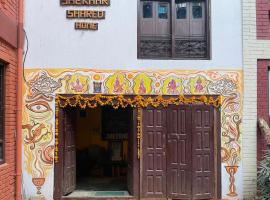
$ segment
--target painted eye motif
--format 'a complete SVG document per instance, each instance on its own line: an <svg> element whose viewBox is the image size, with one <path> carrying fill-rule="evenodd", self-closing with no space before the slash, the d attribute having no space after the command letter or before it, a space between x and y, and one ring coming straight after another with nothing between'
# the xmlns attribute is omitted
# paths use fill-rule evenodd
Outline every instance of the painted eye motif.
<svg viewBox="0 0 270 200"><path fill-rule="evenodd" d="M31 111L37 113L41 113L46 112L51 110L47 102L39 101L31 104L27 104L26 107Z"/></svg>

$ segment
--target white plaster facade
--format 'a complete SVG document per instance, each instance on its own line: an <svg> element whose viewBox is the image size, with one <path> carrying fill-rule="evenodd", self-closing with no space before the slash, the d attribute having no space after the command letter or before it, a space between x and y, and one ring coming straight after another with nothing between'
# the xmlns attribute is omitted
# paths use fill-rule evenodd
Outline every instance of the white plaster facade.
<svg viewBox="0 0 270 200"><path fill-rule="evenodd" d="M257 59L266 57L270 55L270 51L263 50L270 47L270 42L266 44L264 41L256 41L256 13L255 0L215 0L211 1L211 60L147 60L137 59L137 0L111 0L111 6L107 7L97 8L106 11L106 19L102 21L98 21L99 25L99 30L94 32L74 30L74 20L67 20L65 14L67 9L84 9L73 7L61 7L59 1L33 0L25 0L25 29L28 39L28 52L25 62L25 68L76 68L124 70L242 70L244 65L245 84L244 98L244 118L242 126L243 133L242 138L242 148L243 162L240 167L243 168L243 174L237 174L237 184L242 184L243 178L243 187L239 188L239 194L238 198L247 197L252 197L256 191L256 92L257 86L256 71ZM51 191L52 189L51 184L45 184L44 190ZM224 179L222 183L227 189L228 179ZM28 193L35 193L34 188L28 188ZM25 178L25 183L31 182L30 178ZM244 59L243 56L243 38L244 40ZM226 196L226 191L223 189L223 196ZM244 39L242 36L242 31L244 31ZM242 24L242 14L244 19Z"/></svg>
<svg viewBox="0 0 270 200"><path fill-rule="evenodd" d="M53 68L74 68L125 69L129 70L136 69L161 69L165 70L172 69L185 69L189 70L194 69L242 69L242 33L241 0L212 0L211 3L211 60L147 60L137 59L137 0L111 0L111 6L107 7L91 8L106 10L106 20L98 20L99 26L99 31L74 31L74 20L70 20L66 19L66 9L83 9L86 7L61 7L58 0L53 1L39 0L25 0L25 29L29 39L29 49L25 65L28 68L48 67Z"/></svg>

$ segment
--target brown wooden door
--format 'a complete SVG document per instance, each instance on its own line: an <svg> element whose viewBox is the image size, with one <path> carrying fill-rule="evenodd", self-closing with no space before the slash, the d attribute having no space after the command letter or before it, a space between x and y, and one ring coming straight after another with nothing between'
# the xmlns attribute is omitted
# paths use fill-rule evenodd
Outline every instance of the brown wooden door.
<svg viewBox="0 0 270 200"><path fill-rule="evenodd" d="M214 189L215 187L214 180L215 175L214 170L214 137L213 133L214 123L213 107L203 105L205 106L193 106L192 109L192 162L193 162L192 166L193 182L192 187L193 199L209 199L214 198Z"/></svg>
<svg viewBox="0 0 270 200"><path fill-rule="evenodd" d="M216 187L215 182L214 161L215 163L214 150L214 108L210 106L200 105L175 106L171 105L167 108L161 109L148 108L143 111L143 146L142 177L142 196L148 198L192 199L211 199L215 197L214 191Z"/></svg>
<svg viewBox="0 0 270 200"><path fill-rule="evenodd" d="M174 199L190 199L192 196L192 175L191 177L192 169L192 158L191 160L192 153L191 149L192 144L191 122L191 111L190 106L169 106L167 113L167 193L168 197Z"/></svg>
<svg viewBox="0 0 270 200"><path fill-rule="evenodd" d="M166 110L158 108L148 108L143 110L142 122L143 126L143 134L142 145L143 149L142 172L142 196L146 198L166 198L167 194L166 193L166 135Z"/></svg>
<svg viewBox="0 0 270 200"><path fill-rule="evenodd" d="M76 187L76 156L75 135L75 127L74 129L75 123L74 116L76 116L75 110L69 109L71 110L66 110L63 112L64 128L64 133L63 131L64 137L64 154L63 169L64 167L63 174L63 195L66 195L74 191Z"/></svg>

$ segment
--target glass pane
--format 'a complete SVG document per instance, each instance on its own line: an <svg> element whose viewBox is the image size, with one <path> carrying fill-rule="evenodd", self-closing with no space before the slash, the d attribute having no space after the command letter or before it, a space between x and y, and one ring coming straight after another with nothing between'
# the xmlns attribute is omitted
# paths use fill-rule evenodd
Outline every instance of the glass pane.
<svg viewBox="0 0 270 200"><path fill-rule="evenodd" d="M186 19L187 15L187 4L185 3L178 3L180 4L176 4L176 13L177 19Z"/></svg>
<svg viewBox="0 0 270 200"><path fill-rule="evenodd" d="M160 19L167 19L168 17L168 6L166 5L159 4L158 9L158 15Z"/></svg>
<svg viewBox="0 0 270 200"><path fill-rule="evenodd" d="M192 10L193 18L195 19L202 18L202 3L193 3Z"/></svg>
<svg viewBox="0 0 270 200"><path fill-rule="evenodd" d="M152 3L144 3L143 6L143 18L152 18Z"/></svg>

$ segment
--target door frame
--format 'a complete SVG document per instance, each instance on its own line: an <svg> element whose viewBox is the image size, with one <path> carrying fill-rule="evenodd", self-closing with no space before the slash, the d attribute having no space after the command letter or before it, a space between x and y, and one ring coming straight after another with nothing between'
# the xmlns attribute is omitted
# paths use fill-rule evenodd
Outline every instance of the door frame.
<svg viewBox="0 0 270 200"><path fill-rule="evenodd" d="M222 165L221 156L221 136L222 138L221 131L221 109L215 108L214 109L214 122L215 120L214 127L214 158L216 159L214 163L215 177L215 198L217 199L221 199L222 197L222 191L221 172Z"/></svg>
<svg viewBox="0 0 270 200"><path fill-rule="evenodd" d="M214 106L214 118L216 122L214 130L214 136L219 136L215 138L215 142L214 153L216 162L215 163L215 181L216 185L215 190L215 199L221 199L221 112L220 107L216 108ZM133 142L133 170L134 195L128 199L142 199L142 166L142 158L138 159L138 148L141 150L141 154L143 153L142 144L143 136L141 136L140 141L140 147L138 147L138 139L135 133L132 138ZM58 137L58 162L54 162L54 187L53 196L54 200L61 200L66 197L62 196L63 190L62 188L63 182L62 176L63 172L63 158L64 154L63 150L64 142L64 136L59 130ZM132 132L137 133L138 129L137 130L138 118L138 111L139 109L135 107L133 110L133 115ZM56 108L56 119L62 116L65 109L59 106L56 100L55 104ZM64 125L63 120L58 120L55 126L55 129L63 130ZM162 95L164 99L168 99L172 97L177 97L177 95ZM203 95L215 99L219 97L219 95ZM144 97L156 97L159 95L141 95ZM69 94L61 94L61 96L68 97L75 95ZM96 96L95 94L88 94L83 96L91 97ZM138 95L122 95L128 97L134 97ZM189 97L194 95L185 95L185 97ZM181 104L177 106L185 105L186 104ZM200 96L199 94L194 96ZM103 95L106 96L110 96L110 95ZM112 97L116 95L111 95ZM212 104L208 106L213 106ZM122 199L121 198L116 199Z"/></svg>
<svg viewBox="0 0 270 200"><path fill-rule="evenodd" d="M62 120L65 110L70 108L72 108L68 106L67 108L62 108L56 104L55 105L58 110L56 113L59 116L56 116L58 122L55 126L58 130L58 162L54 162L54 182L53 199L56 200L61 200L65 198L65 196L63 196L63 179L64 173L63 175L64 169L64 142L65 138L63 133L64 127L64 120ZM133 140L132 155L133 153L133 172L132 177L133 175L133 195L128 199L138 199L139 195L140 173L139 160L137 157L137 134L133 134L138 132L137 131L137 121L138 123L137 114L137 110L136 108L132 108L133 111L132 114L133 121L131 123L131 132L128 137L128 141ZM86 95L90 97L91 97L96 95ZM65 95L60 95L63 96L71 96L67 94ZM117 197L117 199L121 199L121 197ZM126 197L122 197L125 198L126 200Z"/></svg>
<svg viewBox="0 0 270 200"><path fill-rule="evenodd" d="M62 134L64 127L64 123L62 119L61 121L61 117L62 117L64 113L64 109L62 108L58 108L58 116L55 116L59 118L58 127L56 127L54 128L58 128L59 132L58 139L58 162L54 162L54 187L53 196L55 200L60 200L62 199L63 189L63 175L64 161L63 156L64 158L64 134ZM56 106L58 106L57 104ZM57 124L55 125L57 126Z"/></svg>

